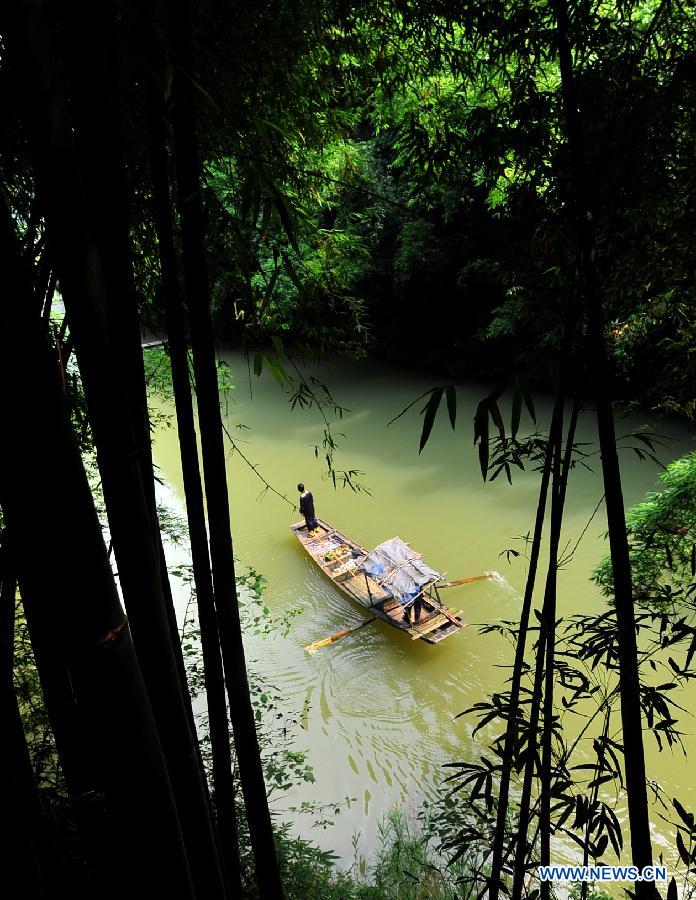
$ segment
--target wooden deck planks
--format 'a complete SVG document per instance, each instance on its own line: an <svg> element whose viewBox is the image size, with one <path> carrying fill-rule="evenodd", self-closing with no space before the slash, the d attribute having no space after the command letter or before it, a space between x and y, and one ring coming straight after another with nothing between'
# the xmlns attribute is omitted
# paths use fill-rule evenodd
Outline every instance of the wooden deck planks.
<svg viewBox="0 0 696 900"><path fill-rule="evenodd" d="M448 637L461 630L467 625L462 621L460 625L450 624L449 628L444 628L428 635L425 639L434 644L438 643Z"/></svg>
<svg viewBox="0 0 696 900"><path fill-rule="evenodd" d="M368 606L375 605L381 603L383 599L388 599L389 595L382 593L375 593L380 590L377 586L371 587L372 593L372 600L368 591L364 576L362 573L339 582L341 588L346 590L360 599L360 602Z"/></svg>
<svg viewBox="0 0 696 900"><path fill-rule="evenodd" d="M428 633L440 627L449 621L447 617L441 614L437 614L424 622L422 620L413 626L413 632L412 639L417 639L423 635Z"/></svg>

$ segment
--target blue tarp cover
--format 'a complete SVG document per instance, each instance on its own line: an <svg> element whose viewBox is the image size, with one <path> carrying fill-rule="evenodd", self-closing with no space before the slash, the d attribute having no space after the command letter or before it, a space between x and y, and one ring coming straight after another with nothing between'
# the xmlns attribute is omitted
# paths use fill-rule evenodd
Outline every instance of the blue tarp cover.
<svg viewBox="0 0 696 900"><path fill-rule="evenodd" d="M421 590L427 584L441 579L442 575L423 562L421 558L400 538L395 537L376 547L366 556L358 567L359 571L364 572L371 576L404 605L408 604Z"/></svg>

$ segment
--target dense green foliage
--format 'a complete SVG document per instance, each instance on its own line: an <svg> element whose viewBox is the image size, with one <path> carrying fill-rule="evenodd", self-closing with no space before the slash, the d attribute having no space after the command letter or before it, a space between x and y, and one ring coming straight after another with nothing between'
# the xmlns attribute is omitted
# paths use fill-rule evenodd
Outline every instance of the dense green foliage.
<svg viewBox="0 0 696 900"><path fill-rule="evenodd" d="M510 12L504 25L485 7L451 20L447 9L430 23L408 4L396 14L386 6L353 11L353 17L325 28L323 46L298 52L281 123L261 127L261 144L282 156L273 187L248 200L242 160L233 154L210 160L208 180L216 226L212 255L221 327L239 336L240 320L256 338L285 332L324 348L374 349L454 373L497 374L512 356L521 371L534 370L557 340L557 298L568 286L564 169L568 159L559 131L560 84L553 48L545 42L549 11L542 5ZM677 6L649 2L618 8L605 5L576 10L575 27L585 55L577 73L580 110L591 124L587 135L597 260L618 382L631 397L690 412L691 326L694 310L692 220L694 200L692 23ZM507 71L490 71L485 65L486 41L502 42L510 37Z"/></svg>
<svg viewBox="0 0 696 900"><path fill-rule="evenodd" d="M674 605L675 610L688 613L693 604L694 578L696 571L696 454L692 452L670 463L661 476L661 489L647 495L641 503L631 509L627 519L634 583L637 599L648 608L665 604ZM595 579L606 594L611 595L611 561L605 559L595 573Z"/></svg>
<svg viewBox="0 0 696 900"><path fill-rule="evenodd" d="M293 7L279 3L238 5L228 14L201 5L195 31L208 220L208 255L219 332L239 342L258 342L279 334L320 351L380 352L453 374L500 375L512 357L516 370L546 375L544 361L558 338L557 300L568 289L567 152L561 139L559 67L549 40L550 6L514 4L506 12L472 3L456 11L444 2L427 9L411 3L354 4L312 2ZM579 110L591 125L586 134L597 254L618 392L660 406L692 413L694 290L693 208L695 203L693 21L680 5L647 0L628 4L597 4L574 8ZM146 36L135 17L126 17L122 41L130 52L122 102L133 112L125 144L134 199L136 274L146 320L161 325L155 244L147 192L147 146L138 130L145 110L138 64ZM30 222L31 184L8 153L6 178ZM506 47L505 67L486 66L492 47ZM6 146L17 140L14 128L7 128Z"/></svg>

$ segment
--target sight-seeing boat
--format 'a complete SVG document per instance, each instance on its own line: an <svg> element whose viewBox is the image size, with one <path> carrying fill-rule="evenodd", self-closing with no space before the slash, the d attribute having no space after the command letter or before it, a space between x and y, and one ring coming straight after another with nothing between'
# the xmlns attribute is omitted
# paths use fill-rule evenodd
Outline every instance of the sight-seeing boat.
<svg viewBox="0 0 696 900"><path fill-rule="evenodd" d="M341 591L369 611L371 615L408 634L412 639L437 644L461 630L466 624L454 611L446 607L440 599L438 586L446 586L445 576L423 562L421 554L416 552L401 538L395 537L368 551L323 520L317 519L317 527L309 533L304 522L294 523L291 529L312 559ZM422 600L422 611L418 622L411 622L413 602L419 596Z"/></svg>

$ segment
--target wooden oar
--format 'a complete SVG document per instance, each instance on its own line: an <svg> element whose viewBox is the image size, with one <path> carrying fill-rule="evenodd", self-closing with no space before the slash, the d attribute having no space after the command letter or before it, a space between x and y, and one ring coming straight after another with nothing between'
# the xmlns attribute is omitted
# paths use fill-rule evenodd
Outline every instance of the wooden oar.
<svg viewBox="0 0 696 900"><path fill-rule="evenodd" d="M328 645L351 633L360 629L376 620L379 616L373 616L353 626L341 630L323 639L313 643L305 647L305 651L312 653L320 648Z"/></svg>
<svg viewBox="0 0 696 900"><path fill-rule="evenodd" d="M454 581L445 582L437 585L438 589L451 587L467 583L475 582L495 577L490 573L485 573L485 574L464 578Z"/></svg>

